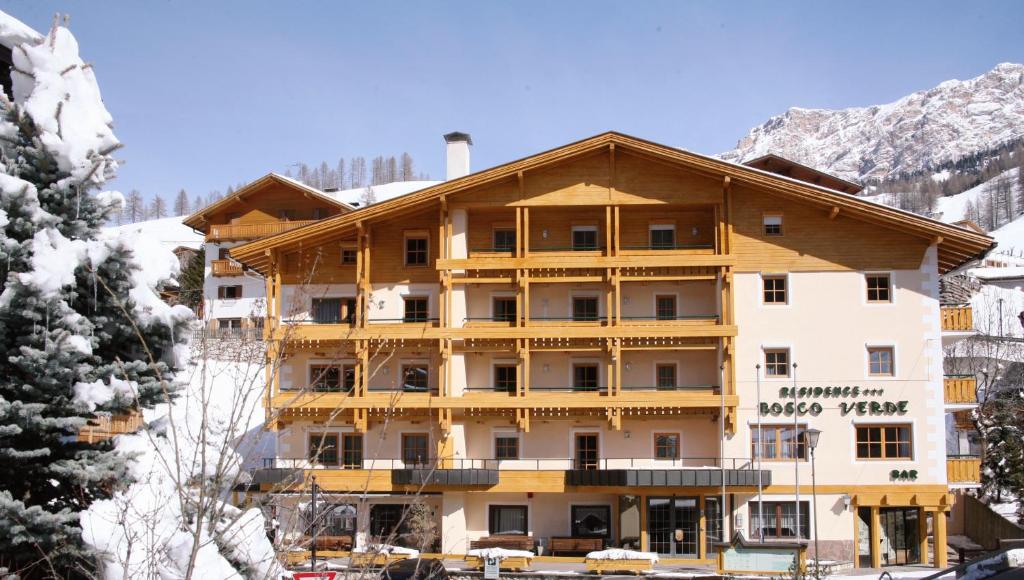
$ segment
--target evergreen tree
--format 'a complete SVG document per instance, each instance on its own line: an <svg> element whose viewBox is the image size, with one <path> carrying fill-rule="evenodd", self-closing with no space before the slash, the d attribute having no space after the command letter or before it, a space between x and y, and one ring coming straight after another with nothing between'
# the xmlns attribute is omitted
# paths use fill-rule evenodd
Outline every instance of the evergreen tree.
<svg viewBox="0 0 1024 580"><path fill-rule="evenodd" d="M188 195L184 189L181 189L176 196L174 204L174 211L176 216L185 216L189 214L189 200Z"/></svg>
<svg viewBox="0 0 1024 580"><path fill-rule="evenodd" d="M205 276L205 248L201 248L196 255L192 257L188 264L181 272L178 279L180 291L180 303L190 308L194 312L199 313L199 307L202 302L202 295Z"/></svg>
<svg viewBox="0 0 1024 580"><path fill-rule="evenodd" d="M139 265L129 239L99 240L101 227L121 199L120 194L95 194L117 169L112 153L120 146L112 132L90 67L80 61L73 36L64 28L55 26L46 38L22 44L14 51L16 102L0 101L0 129L6 137L0 144L0 364L0 540L0 562L23 575L73 577L88 571L91 560L82 547L77 514L98 498L108 497L114 485L126 479L125 460L109 443L80 443L76 434L99 411L116 413L152 406L171 390L175 337L185 336L186 316L160 302L153 289L137 287ZM54 102L54 94L68 106L41 108L39 103ZM146 355L136 328L143 333L152 361Z"/></svg>

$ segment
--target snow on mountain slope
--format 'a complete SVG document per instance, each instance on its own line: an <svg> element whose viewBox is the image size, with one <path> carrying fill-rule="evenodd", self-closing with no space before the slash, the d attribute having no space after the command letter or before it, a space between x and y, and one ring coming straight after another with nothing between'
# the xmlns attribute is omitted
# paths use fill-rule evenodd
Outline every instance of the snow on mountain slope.
<svg viewBox="0 0 1024 580"><path fill-rule="evenodd" d="M371 186L374 198L377 203L407 194L439 184L439 181L400 181L386 184ZM368 188L364 187L333 192L325 192L324 194L344 203L364 205L361 202Z"/></svg>
<svg viewBox="0 0 1024 580"><path fill-rule="evenodd" d="M1004 63L973 79L946 81L931 89L916 92L889 104L838 110L793 108L753 129L733 149L722 154L724 160L742 162L769 153L774 153L820 170L851 180L869 180L919 170L931 165L962 157L1024 135L1024 64Z"/></svg>
<svg viewBox="0 0 1024 580"><path fill-rule="evenodd" d="M103 228L107 233L130 232L137 232L149 239L159 241L161 245L170 250L183 246L199 250L204 240L203 235L182 224L183 216L171 217Z"/></svg>

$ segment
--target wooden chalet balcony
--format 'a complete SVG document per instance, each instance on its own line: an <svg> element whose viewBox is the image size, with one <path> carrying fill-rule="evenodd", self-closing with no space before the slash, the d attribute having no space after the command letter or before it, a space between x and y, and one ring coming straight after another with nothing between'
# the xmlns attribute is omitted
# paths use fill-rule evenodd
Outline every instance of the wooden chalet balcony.
<svg viewBox="0 0 1024 580"><path fill-rule="evenodd" d="M941 329L945 332L969 332L973 330L973 318L971 306L958 306L954 307L944 306L941 309Z"/></svg>
<svg viewBox="0 0 1024 580"><path fill-rule="evenodd" d="M242 274L243 269L241 264L227 259L211 260L211 270L213 276L237 276Z"/></svg>
<svg viewBox="0 0 1024 580"><path fill-rule="evenodd" d="M316 222L316 220L296 220L292 221L283 221L237 224L228 224L210 225L210 231L206 237L206 241L211 242L234 241L255 240L299 228Z"/></svg>
<svg viewBox="0 0 1024 580"><path fill-rule="evenodd" d="M79 431L78 440L82 442L93 443L105 440L117 435L131 433L140 429L143 423L141 414L135 413L121 415L102 415L92 420Z"/></svg>
<svg viewBox="0 0 1024 580"><path fill-rule="evenodd" d="M947 458L947 479L949 484L981 484L981 458L968 456L955 456Z"/></svg>
<svg viewBox="0 0 1024 580"><path fill-rule="evenodd" d="M967 375L949 375L944 378L944 400L947 405L977 404L977 392L976 377Z"/></svg>
<svg viewBox="0 0 1024 580"><path fill-rule="evenodd" d="M709 250L652 250L648 252L621 252L616 256L610 256L600 252L578 251L566 250L564 251L536 252L532 251L525 257L518 257L506 252L471 252L469 258L461 259L437 259L436 264L437 270L500 270L533 269L624 268L637 267L710 267L731 266L735 264L735 256L719 254Z"/></svg>

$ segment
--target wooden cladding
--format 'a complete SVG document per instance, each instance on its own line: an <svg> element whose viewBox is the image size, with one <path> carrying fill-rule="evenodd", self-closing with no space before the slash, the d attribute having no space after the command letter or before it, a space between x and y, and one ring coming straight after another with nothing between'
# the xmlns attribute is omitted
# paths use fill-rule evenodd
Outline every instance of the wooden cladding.
<svg viewBox="0 0 1024 580"><path fill-rule="evenodd" d="M243 223L211 225L209 233L206 238L207 242L239 241L260 239L266 237L299 228L316 222L318 220L298 220L294 221L274 221L254 223Z"/></svg>
<svg viewBox="0 0 1024 580"><path fill-rule="evenodd" d="M113 415L101 415L91 420L79 431L78 440L82 442L93 443L109 439L116 435L132 433L140 429L143 424L142 414L137 413Z"/></svg>
<svg viewBox="0 0 1024 580"><path fill-rule="evenodd" d="M941 329L944 331L953 331L968 332L973 330L973 316L971 306L965 306L951 307L943 306L941 309Z"/></svg>
<svg viewBox="0 0 1024 580"><path fill-rule="evenodd" d="M226 259L211 260L211 271L213 276L237 276L242 274L242 264Z"/></svg>
<svg viewBox="0 0 1024 580"><path fill-rule="evenodd" d="M981 483L981 458L947 458L947 479L949 484L960 484Z"/></svg>
<svg viewBox="0 0 1024 580"><path fill-rule="evenodd" d="M944 378L944 399L946 404L973 404L977 403L977 392L976 377L948 377Z"/></svg>

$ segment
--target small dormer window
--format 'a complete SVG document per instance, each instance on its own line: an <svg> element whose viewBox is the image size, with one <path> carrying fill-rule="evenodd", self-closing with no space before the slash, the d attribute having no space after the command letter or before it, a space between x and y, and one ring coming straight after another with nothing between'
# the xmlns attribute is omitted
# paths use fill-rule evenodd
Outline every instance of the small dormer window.
<svg viewBox="0 0 1024 580"><path fill-rule="evenodd" d="M783 232L783 216L780 214L765 214L763 217L763 227L764 235L769 236L781 236Z"/></svg>

